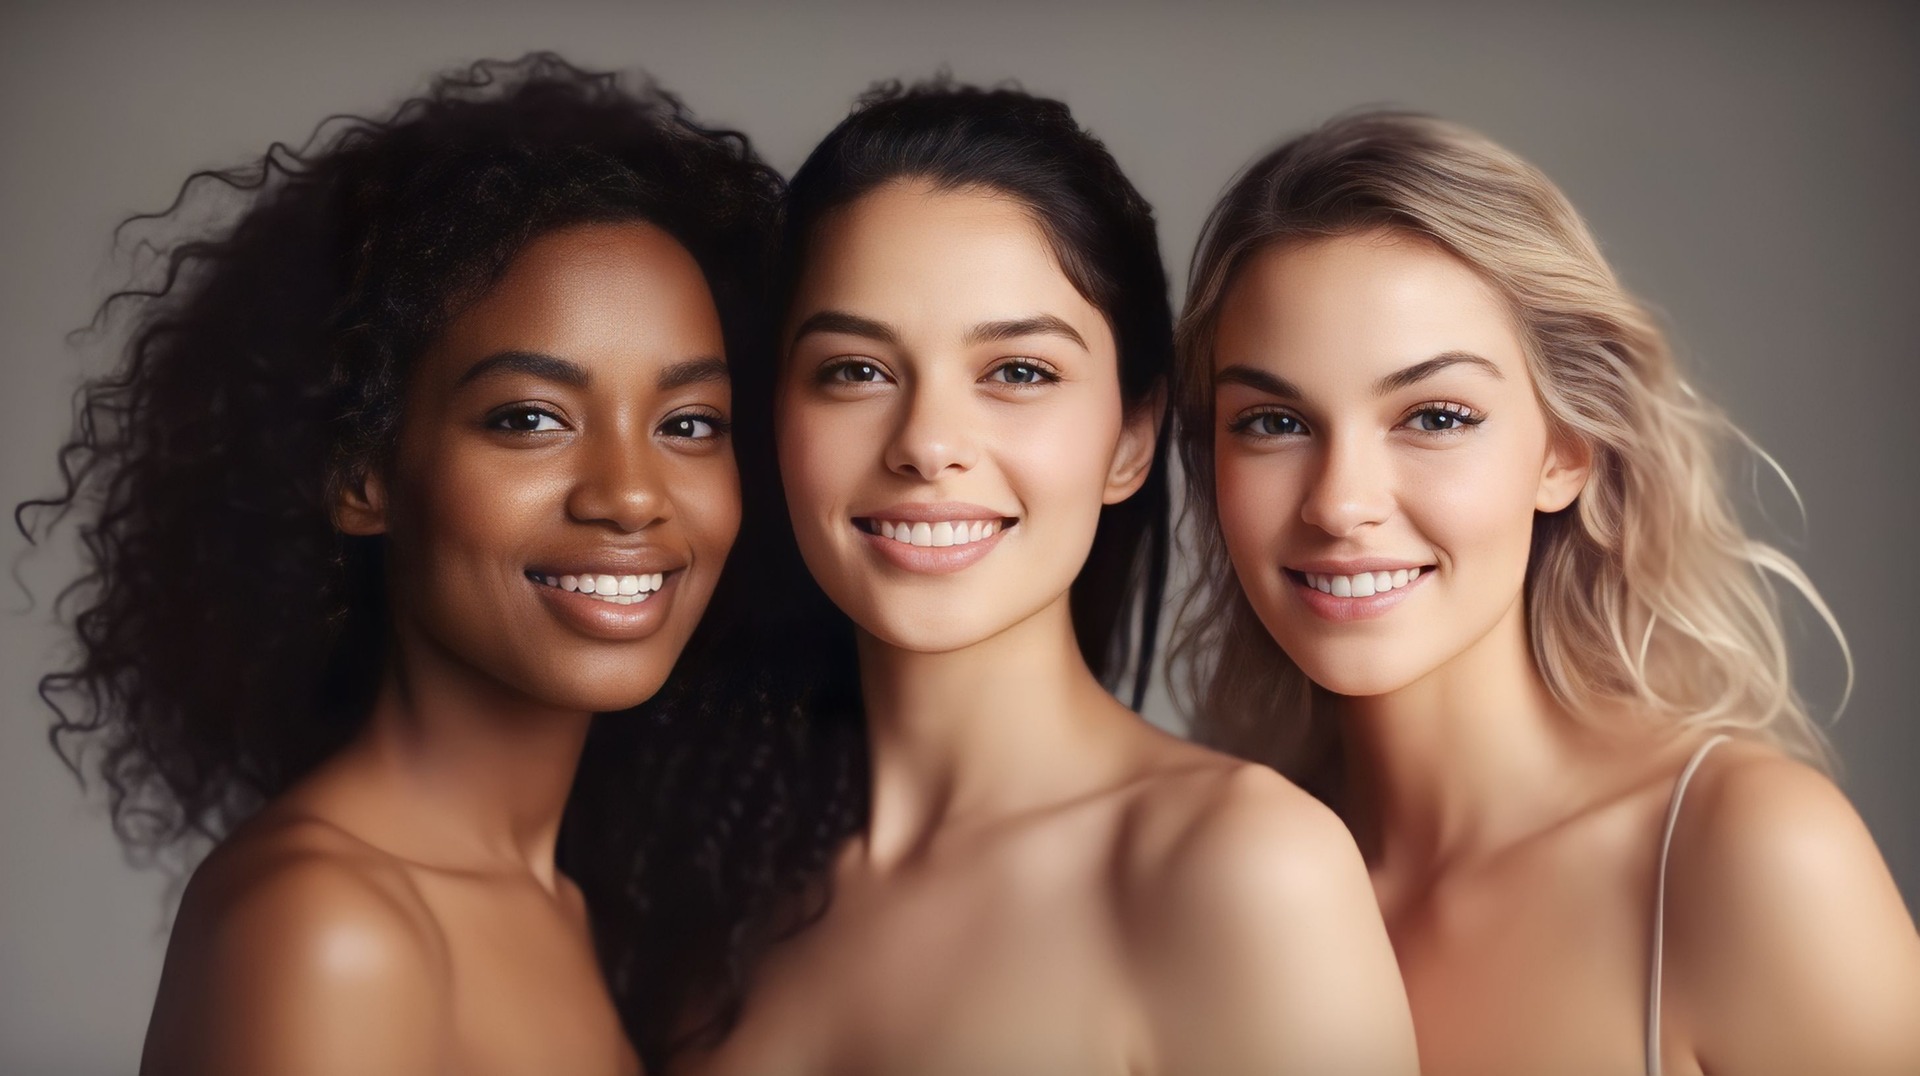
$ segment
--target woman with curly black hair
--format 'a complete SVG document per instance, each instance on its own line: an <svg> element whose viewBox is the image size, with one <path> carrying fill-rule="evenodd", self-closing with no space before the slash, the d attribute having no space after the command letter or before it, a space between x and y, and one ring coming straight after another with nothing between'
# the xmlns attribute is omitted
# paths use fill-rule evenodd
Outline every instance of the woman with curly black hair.
<svg viewBox="0 0 1920 1076"><path fill-rule="evenodd" d="M72 589L77 662L43 680L63 752L94 750L121 837L145 850L220 838L185 890L142 1063L148 1073L633 1072L639 1067L599 972L581 892L555 864L563 813L595 712L624 710L658 695L654 725L672 727L671 711L724 718L767 713L765 684L673 668L691 639L707 671L726 623L698 625L741 523L740 474L730 442L732 365L757 346L763 255L781 184L737 134L700 128L673 97L539 55L450 75L382 119L332 119L299 151L277 145L253 165L193 176L161 221L191 233L165 240L164 280L107 301L138 314L119 370L84 387L76 431L63 451L64 493L21 507L30 534L75 511L90 570ZM678 771L688 813L751 796L767 769L609 732L593 750L604 781ZM645 795L630 812L610 790L584 797L560 862L622 859L622 886L681 853L657 844ZM239 211L207 227L208 194L240 201ZM640 935L678 923L670 906L638 918Z"/></svg>

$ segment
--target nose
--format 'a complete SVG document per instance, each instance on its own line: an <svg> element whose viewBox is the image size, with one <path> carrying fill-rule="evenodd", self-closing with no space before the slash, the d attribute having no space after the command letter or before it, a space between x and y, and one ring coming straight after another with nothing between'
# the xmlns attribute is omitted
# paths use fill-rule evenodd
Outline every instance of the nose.
<svg viewBox="0 0 1920 1076"><path fill-rule="evenodd" d="M671 506L658 473L655 454L644 430L610 430L598 438L589 438L581 453L566 504L568 514L574 521L606 526L623 533L638 532L670 518Z"/></svg>
<svg viewBox="0 0 1920 1076"><path fill-rule="evenodd" d="M1383 447L1367 444L1359 437L1326 439L1300 511L1303 521L1335 537L1349 537L1363 528L1383 522L1391 515L1394 502L1389 461Z"/></svg>
<svg viewBox="0 0 1920 1076"><path fill-rule="evenodd" d="M887 448L885 459L886 466L895 473L930 481L951 473L963 473L973 467L977 460L977 449L964 399L924 382L910 390L905 411Z"/></svg>

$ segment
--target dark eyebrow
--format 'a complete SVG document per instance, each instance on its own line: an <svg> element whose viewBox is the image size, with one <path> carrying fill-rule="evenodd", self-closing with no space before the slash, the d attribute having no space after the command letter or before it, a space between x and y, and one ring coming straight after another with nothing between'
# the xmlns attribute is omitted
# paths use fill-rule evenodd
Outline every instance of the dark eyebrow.
<svg viewBox="0 0 1920 1076"><path fill-rule="evenodd" d="M899 334L890 326L883 322L838 310L822 310L811 315L801 322L793 335L793 341L797 342L808 334L818 332L832 332L864 337L892 346L898 346Z"/></svg>
<svg viewBox="0 0 1920 1076"><path fill-rule="evenodd" d="M664 392L695 384L719 382L727 382L730 378L728 367L723 359L709 356L682 361L668 366L659 373L657 380L657 390Z"/></svg>
<svg viewBox="0 0 1920 1076"><path fill-rule="evenodd" d="M481 378L505 372L518 372L577 388L585 388L591 380L587 370L576 363L547 354L514 350L509 350L496 353L478 361L461 376L455 387L462 386Z"/></svg>
<svg viewBox="0 0 1920 1076"><path fill-rule="evenodd" d="M1082 336L1063 319L1052 315L1041 314L1024 318L987 322L975 326L966 334L965 343L972 344L994 342L1035 335L1054 335L1069 339L1084 350L1089 350Z"/></svg>
<svg viewBox="0 0 1920 1076"><path fill-rule="evenodd" d="M1415 364L1381 378L1374 384L1375 395L1384 395L1410 386L1453 366L1465 364L1478 368L1499 380L1504 380L1504 376L1496 365L1488 359L1463 351L1449 351L1427 360Z"/></svg>
<svg viewBox="0 0 1920 1076"><path fill-rule="evenodd" d="M1303 394L1290 382L1271 373L1247 365L1235 364L1220 371L1215 377L1216 384L1240 384L1271 395L1297 400L1303 398Z"/></svg>

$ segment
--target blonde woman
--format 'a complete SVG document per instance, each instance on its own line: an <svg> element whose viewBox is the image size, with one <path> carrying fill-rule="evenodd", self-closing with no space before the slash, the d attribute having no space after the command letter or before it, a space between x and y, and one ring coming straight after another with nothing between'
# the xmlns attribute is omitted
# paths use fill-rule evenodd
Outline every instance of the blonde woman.
<svg viewBox="0 0 1920 1076"><path fill-rule="evenodd" d="M1177 645L1203 739L1272 763L1331 802L1358 838L1406 980L1424 1072L1920 1073L1920 939L1868 831L1823 771L1825 745L1792 688L1773 587L1784 583L1827 613L1803 572L1782 553L1747 538L1725 496L1713 453L1735 431L1684 384L1658 328L1615 279L1575 210L1541 172L1478 135L1432 118L1376 113L1345 117L1286 144L1248 169L1209 218L1180 331L1182 440L1205 577L1187 604Z"/></svg>

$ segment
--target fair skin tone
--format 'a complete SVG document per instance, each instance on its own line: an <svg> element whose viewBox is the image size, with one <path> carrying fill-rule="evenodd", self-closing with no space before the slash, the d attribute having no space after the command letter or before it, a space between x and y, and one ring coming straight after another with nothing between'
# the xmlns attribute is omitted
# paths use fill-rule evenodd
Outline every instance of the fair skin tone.
<svg viewBox="0 0 1920 1076"><path fill-rule="evenodd" d="M143 1072L213 1074L636 1073L639 1068L597 969L581 893L554 868L555 836L593 712L634 706L658 690L696 624L739 525L738 481L724 429L731 404L719 320L698 265L665 231L636 222L561 229L530 242L494 288L455 318L413 369L393 462L340 496L335 523L348 534L385 536L393 626L388 672L364 728L350 744L231 837L197 870L180 908L147 1041Z"/></svg>
<svg viewBox="0 0 1920 1076"><path fill-rule="evenodd" d="M1025 207L996 193L894 181L822 221L790 316L777 422L782 469L796 534L811 571L856 625L872 762L871 819L834 864L834 900L824 918L773 951L756 973L740 1027L716 1050L683 1059L684 1072L752 1075L1412 1072L1412 1033L1384 931L1368 900L1363 864L1334 816L1273 774L1162 735L1114 700L1091 675L1073 637L1067 593L1087 554L1101 507L1132 495L1151 462L1158 400L1126 410L1109 322L1069 282Z"/></svg>
<svg viewBox="0 0 1920 1076"><path fill-rule="evenodd" d="M1346 815L1365 855L1408 989L1425 1073L1642 1072L1658 839L1675 777L1702 737L1623 713L1572 715L1551 696L1530 652L1522 590L1534 513L1565 509L1582 490L1591 460L1579 445L1553 437L1533 387L1523 342L1501 297L1462 262L1429 243L1384 231L1274 245L1249 259L1220 309L1214 361L1216 485L1226 543L1250 602L1277 642L1333 698L1346 746ZM1828 779L1759 742L1743 740L1716 748L1691 784L1673 841L1668 885L1660 1055L1666 1073L1920 1072L1920 940L1866 828Z"/></svg>

